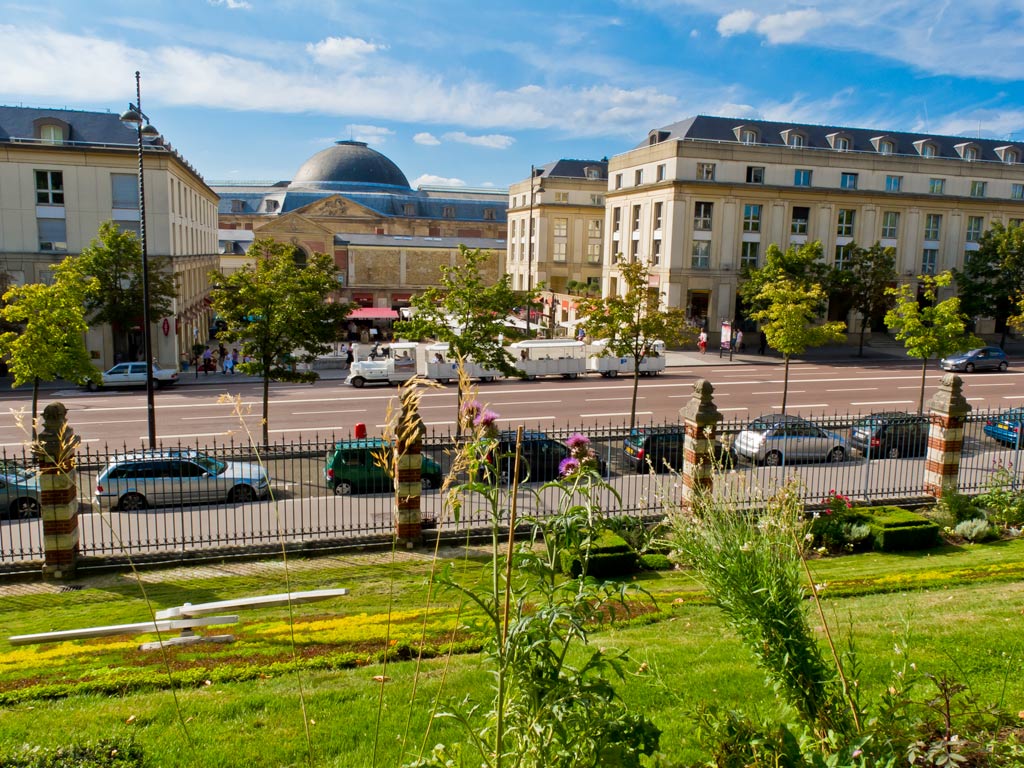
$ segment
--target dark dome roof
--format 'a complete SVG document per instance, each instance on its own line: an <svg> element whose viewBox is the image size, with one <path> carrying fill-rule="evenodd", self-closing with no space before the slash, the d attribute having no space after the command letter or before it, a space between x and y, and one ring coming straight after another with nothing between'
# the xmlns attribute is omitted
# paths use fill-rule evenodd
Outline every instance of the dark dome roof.
<svg viewBox="0 0 1024 768"><path fill-rule="evenodd" d="M389 158L369 148L365 142L349 141L337 141L335 145L319 152L306 161L294 176L289 186L328 190L344 188L351 185L399 187L409 189L409 183L403 172Z"/></svg>

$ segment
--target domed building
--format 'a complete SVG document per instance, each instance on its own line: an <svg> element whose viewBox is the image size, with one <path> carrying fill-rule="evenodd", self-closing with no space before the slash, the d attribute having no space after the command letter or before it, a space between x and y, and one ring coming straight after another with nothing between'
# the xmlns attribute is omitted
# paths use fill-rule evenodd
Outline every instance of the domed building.
<svg viewBox="0 0 1024 768"><path fill-rule="evenodd" d="M413 190L403 172L392 160L360 141L338 141L305 161L290 181L238 183L214 182L210 186L220 195L219 230L222 269L231 272L246 262L245 252L255 237L269 237L294 244L306 253L321 252L332 254L342 278L341 298L364 307L363 317L386 316L408 304L412 295L440 283L440 267L456 264L459 244L494 252L493 279L505 272L507 190L424 186Z"/></svg>

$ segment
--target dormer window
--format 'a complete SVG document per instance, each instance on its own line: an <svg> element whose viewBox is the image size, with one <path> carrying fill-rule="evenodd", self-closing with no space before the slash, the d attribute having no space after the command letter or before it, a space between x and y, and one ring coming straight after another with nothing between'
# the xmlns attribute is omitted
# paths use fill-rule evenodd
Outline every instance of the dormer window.
<svg viewBox="0 0 1024 768"><path fill-rule="evenodd" d="M483 216L484 220L488 220L491 221L495 220L495 209L491 208L485 208L483 211Z"/></svg>
<svg viewBox="0 0 1024 768"><path fill-rule="evenodd" d="M268 213L272 213L277 211L279 207L279 203L277 200L269 199L265 201L265 211Z"/></svg>
<svg viewBox="0 0 1024 768"><path fill-rule="evenodd" d="M964 142L966 143L957 144L955 148L963 160L969 162L977 161L979 157L979 152L978 147L976 144Z"/></svg>
<svg viewBox="0 0 1024 768"><path fill-rule="evenodd" d="M927 140L919 140L912 143L922 158L932 158L936 157L937 153L935 145L931 142Z"/></svg>
<svg viewBox="0 0 1024 768"><path fill-rule="evenodd" d="M649 134L649 146L653 146L667 139L670 134L668 131L658 130L652 130Z"/></svg>
<svg viewBox="0 0 1024 768"><path fill-rule="evenodd" d="M780 135L786 145L792 148L802 148L806 146L806 136L802 133L794 129L788 129L781 131Z"/></svg>
<svg viewBox="0 0 1024 768"><path fill-rule="evenodd" d="M33 123L34 137L43 143L54 144L62 144L69 139L70 126L65 122L55 118L49 117L36 119Z"/></svg>
<svg viewBox="0 0 1024 768"><path fill-rule="evenodd" d="M754 145L759 143L759 133L756 128L748 125L740 125L733 128L733 132L737 140L746 145Z"/></svg>
<svg viewBox="0 0 1024 768"><path fill-rule="evenodd" d="M231 202L231 213L244 213L244 200L234 199Z"/></svg>
<svg viewBox="0 0 1024 768"><path fill-rule="evenodd" d="M584 168L585 178L589 180L601 180L601 168L592 166L588 166Z"/></svg>
<svg viewBox="0 0 1024 768"><path fill-rule="evenodd" d="M994 149L996 154L1003 163L1008 164L1016 164L1021 162L1021 153L1018 148L1011 146L1001 146Z"/></svg>
<svg viewBox="0 0 1024 768"><path fill-rule="evenodd" d="M444 206L442 210L442 216L445 218L455 218L455 210L454 206Z"/></svg>
<svg viewBox="0 0 1024 768"><path fill-rule="evenodd" d="M871 137L870 142L878 153L884 155L890 155L895 154L896 148L895 142L887 136L883 136Z"/></svg>
<svg viewBox="0 0 1024 768"><path fill-rule="evenodd" d="M851 148L850 136L840 133L833 133L826 136L832 148L837 151L849 151Z"/></svg>
<svg viewBox="0 0 1024 768"><path fill-rule="evenodd" d="M801 148L805 146L805 141L804 137L800 134L794 134L789 137L788 146L795 148Z"/></svg>
<svg viewBox="0 0 1024 768"><path fill-rule="evenodd" d="M405 216L416 216L416 205L413 203L405 203L403 206L403 212Z"/></svg>

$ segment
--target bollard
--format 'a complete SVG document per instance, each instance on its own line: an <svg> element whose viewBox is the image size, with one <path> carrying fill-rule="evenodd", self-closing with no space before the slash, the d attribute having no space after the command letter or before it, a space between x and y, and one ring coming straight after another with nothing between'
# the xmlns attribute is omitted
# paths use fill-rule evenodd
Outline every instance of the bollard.
<svg viewBox="0 0 1024 768"><path fill-rule="evenodd" d="M76 453L80 441L66 420L67 408L58 402L47 405L43 412L43 429L33 447L33 453L39 472L40 501L44 543L44 561L43 574L45 578L64 579L74 578L79 551L78 508L77 490Z"/></svg>

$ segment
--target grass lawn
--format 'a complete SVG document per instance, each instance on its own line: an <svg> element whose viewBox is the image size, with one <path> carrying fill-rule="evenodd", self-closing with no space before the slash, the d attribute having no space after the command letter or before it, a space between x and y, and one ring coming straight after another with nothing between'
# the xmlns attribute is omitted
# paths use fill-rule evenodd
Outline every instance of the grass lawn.
<svg viewBox="0 0 1024 768"><path fill-rule="evenodd" d="M160 652L137 651L143 636L93 639L61 644L17 647L0 640L0 752L20 744L55 745L77 739L131 733L158 766L395 766L433 744L462 738L447 720L431 720L431 712L467 697L485 701L492 676L474 651L484 640L470 627L475 614L451 592L429 593L428 584L436 564L428 557L379 554L292 561L290 571L292 590L348 586L351 594L336 601L295 606L292 623L286 608L241 612L241 624L206 631L237 635L235 644L203 644ZM888 685L891 669L905 661L895 648L909 640L909 657L921 671L949 673L981 699L1015 713L1024 709L1024 675L1019 675L1024 649L1024 540L893 555L875 553L812 561L815 582L822 584L833 635L854 641L861 667L857 681L864 701L872 701ZM777 707L752 659L687 573L679 571L646 574L636 580L651 596L637 603L638 620L605 628L591 636L596 645L629 649L631 660L618 690L630 707L645 712L661 729L665 766L699 760L689 713L700 701L771 714ZM146 600L131 574L94 577L76 592L41 591L0 597L4 636L93 625L142 621L159 608L285 590L284 570L279 562L254 566L181 568L161 573L144 573ZM459 581L485 579L489 572L476 549L470 557L445 560ZM444 650L453 639L463 652L448 658ZM416 662L416 648L422 645L432 657Z"/></svg>

